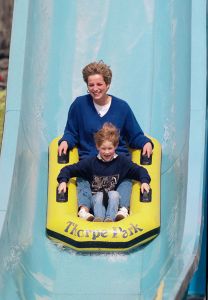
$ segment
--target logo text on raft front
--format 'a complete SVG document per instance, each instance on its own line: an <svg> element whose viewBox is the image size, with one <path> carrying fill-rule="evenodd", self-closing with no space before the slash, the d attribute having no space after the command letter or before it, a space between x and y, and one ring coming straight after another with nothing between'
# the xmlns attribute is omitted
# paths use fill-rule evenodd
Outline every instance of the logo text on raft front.
<svg viewBox="0 0 208 300"><path fill-rule="evenodd" d="M64 231L72 235L77 236L81 238L90 238L93 240L95 240L100 237L104 238L108 238L108 237L112 238L116 238L120 236L125 239L126 238L133 235L138 234L136 233L140 232L144 230L137 225L139 224L133 224L131 223L129 227L124 229L120 226L116 227L113 226L111 231L99 229L95 230L87 229L79 229L79 225L71 221L69 221Z"/></svg>

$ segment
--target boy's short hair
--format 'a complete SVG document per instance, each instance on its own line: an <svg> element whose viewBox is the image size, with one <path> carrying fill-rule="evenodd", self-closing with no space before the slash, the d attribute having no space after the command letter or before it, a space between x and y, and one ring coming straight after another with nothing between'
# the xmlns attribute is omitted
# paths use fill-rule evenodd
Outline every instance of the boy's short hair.
<svg viewBox="0 0 208 300"><path fill-rule="evenodd" d="M108 86L111 82L112 78L112 72L110 68L111 67L107 65L101 60L97 62L93 62L85 66L82 71L84 81L88 84L88 77L91 75L95 75L97 74L102 75L105 82Z"/></svg>
<svg viewBox="0 0 208 300"><path fill-rule="evenodd" d="M115 148L118 145L119 141L120 134L119 133L119 129L116 128L112 123L108 122L104 123L101 129L94 134L94 136L95 144L99 147L101 146L104 141L111 141Z"/></svg>

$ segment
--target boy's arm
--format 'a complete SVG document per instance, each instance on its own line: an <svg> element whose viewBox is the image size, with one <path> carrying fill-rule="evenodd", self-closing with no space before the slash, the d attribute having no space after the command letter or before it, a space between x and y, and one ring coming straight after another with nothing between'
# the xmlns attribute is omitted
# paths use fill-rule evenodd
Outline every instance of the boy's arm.
<svg viewBox="0 0 208 300"><path fill-rule="evenodd" d="M84 159L77 163L63 167L60 171L59 176L58 174L57 180L59 183L64 182L68 182L70 178L77 177L81 177L87 180L89 179L91 173L90 164L91 159L90 158L88 159Z"/></svg>
<svg viewBox="0 0 208 300"><path fill-rule="evenodd" d="M61 169L59 174L57 178L57 180L59 184L63 182L67 183L71 177L70 172L70 166L65 166L65 167Z"/></svg>
<svg viewBox="0 0 208 300"><path fill-rule="evenodd" d="M57 178L58 184L59 182L58 191L59 193L63 192L65 193L67 188L67 184L70 178L75 177L73 176L78 176L78 171L77 167L78 163L77 164L71 165L66 166L61 169L59 174Z"/></svg>
<svg viewBox="0 0 208 300"><path fill-rule="evenodd" d="M144 183L150 184L151 179L148 172L145 168L134 163L129 159L127 157L126 162L126 171L127 169L126 177L133 180L140 181L142 185Z"/></svg>

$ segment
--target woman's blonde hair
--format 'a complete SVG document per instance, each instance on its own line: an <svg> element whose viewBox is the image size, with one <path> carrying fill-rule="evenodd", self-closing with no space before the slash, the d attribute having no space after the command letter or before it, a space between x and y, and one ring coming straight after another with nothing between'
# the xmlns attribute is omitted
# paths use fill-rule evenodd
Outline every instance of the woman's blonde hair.
<svg viewBox="0 0 208 300"><path fill-rule="evenodd" d="M119 133L119 129L116 128L112 123L108 122L107 122L105 123L104 123L101 129L94 134L94 136L95 144L99 147L101 146L103 142L108 141L112 142L115 148L118 145L119 141L120 134Z"/></svg>
<svg viewBox="0 0 208 300"><path fill-rule="evenodd" d="M112 76L112 72L110 68L111 67L107 65L101 60L97 62L93 62L85 66L82 71L84 81L88 84L88 77L91 75L95 75L97 74L102 75L105 82L108 86L111 82Z"/></svg>

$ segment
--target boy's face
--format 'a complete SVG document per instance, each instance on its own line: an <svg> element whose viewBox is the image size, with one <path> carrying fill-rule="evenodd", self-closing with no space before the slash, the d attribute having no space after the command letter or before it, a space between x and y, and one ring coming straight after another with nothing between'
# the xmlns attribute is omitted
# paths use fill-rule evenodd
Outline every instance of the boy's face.
<svg viewBox="0 0 208 300"><path fill-rule="evenodd" d="M97 144L97 148L101 157L104 161L111 161L113 159L115 152L115 151L117 147L115 147L111 141L104 141L99 147Z"/></svg>

